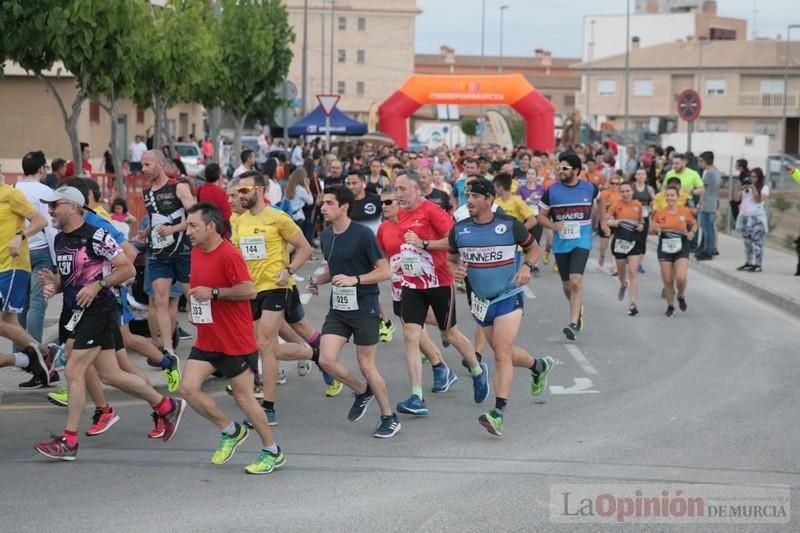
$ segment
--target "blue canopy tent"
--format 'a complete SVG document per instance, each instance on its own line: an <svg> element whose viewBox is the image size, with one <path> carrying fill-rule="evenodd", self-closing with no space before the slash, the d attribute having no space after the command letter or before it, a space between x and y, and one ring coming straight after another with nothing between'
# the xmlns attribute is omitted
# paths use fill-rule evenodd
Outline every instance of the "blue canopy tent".
<svg viewBox="0 0 800 533"><path fill-rule="evenodd" d="M326 118L321 106L317 106L313 111L289 127L288 131L289 137L297 137L307 135L322 135L326 133ZM335 108L330 117L330 133L334 135L357 136L363 135L367 133L367 126L351 118L337 108Z"/></svg>

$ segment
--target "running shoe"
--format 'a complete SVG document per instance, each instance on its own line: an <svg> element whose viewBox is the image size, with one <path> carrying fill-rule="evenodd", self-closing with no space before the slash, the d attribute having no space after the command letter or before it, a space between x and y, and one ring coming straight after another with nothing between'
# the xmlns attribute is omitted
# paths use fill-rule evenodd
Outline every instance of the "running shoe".
<svg viewBox="0 0 800 533"><path fill-rule="evenodd" d="M490 433L496 436L501 436L503 427L503 417L502 413L496 409L492 409L492 410L482 414L479 418L479 423Z"/></svg>
<svg viewBox="0 0 800 533"><path fill-rule="evenodd" d="M624 281L626 282L618 289L617 297L619 301L623 301L625 297L626 292L629 285L628 281Z"/></svg>
<svg viewBox="0 0 800 533"><path fill-rule="evenodd" d="M762 267L757 265L753 265L748 271L748 272L753 273L758 273L762 272Z"/></svg>
<svg viewBox="0 0 800 533"><path fill-rule="evenodd" d="M194 338L194 334L191 333L185 330L179 325L178 324L177 330L178 338L181 340L190 340Z"/></svg>
<svg viewBox="0 0 800 533"><path fill-rule="evenodd" d="M266 450L262 450L255 462L245 467L245 471L249 474L268 474L285 464L285 457L279 446L277 454L273 454Z"/></svg>
<svg viewBox="0 0 800 533"><path fill-rule="evenodd" d="M305 361L297 361L297 370L298 376L303 377L309 373L311 369L311 362L307 360Z"/></svg>
<svg viewBox="0 0 800 533"><path fill-rule="evenodd" d="M165 352L164 356L170 360L170 367L162 370L167 384L169 393L174 393L179 389L181 381L181 377L180 360L176 354Z"/></svg>
<svg viewBox="0 0 800 533"><path fill-rule="evenodd" d="M358 394L354 394L354 400L347 417L350 422L355 422L361 419L366 412L368 406L374 398L374 395L370 389L364 392L366 393Z"/></svg>
<svg viewBox="0 0 800 533"><path fill-rule="evenodd" d="M553 271L554 273L558 273L559 271L558 265L555 262L553 265Z"/></svg>
<svg viewBox="0 0 800 533"><path fill-rule="evenodd" d="M247 439L249 432L247 428L243 425L238 425L238 430L236 434L232 436L225 433L221 434L219 447L213 455L211 460L212 464L219 465L227 463L232 457L240 445Z"/></svg>
<svg viewBox="0 0 800 533"><path fill-rule="evenodd" d="M750 269L752 265L746 263L746 264L740 266L735 269L738 271L746 271Z"/></svg>
<svg viewBox="0 0 800 533"><path fill-rule="evenodd" d="M119 417L113 407L108 407L106 408L96 408L92 420L92 425L86 430L85 435L89 437L93 436L97 436L104 433L119 421Z"/></svg>
<svg viewBox="0 0 800 533"><path fill-rule="evenodd" d="M30 380L18 384L19 389L24 390L31 390L43 388L47 386L36 376L32 376ZM50 371L50 386L60 383L60 378L59 374L55 371Z"/></svg>
<svg viewBox="0 0 800 533"><path fill-rule="evenodd" d="M380 342L391 342L393 338L393 334L395 330L394 324L392 324L391 320L380 320L379 329Z"/></svg>
<svg viewBox="0 0 800 533"><path fill-rule="evenodd" d="M638 269L638 273L643 274L647 273L646 272L645 269L642 264L639 264Z"/></svg>
<svg viewBox="0 0 800 533"><path fill-rule="evenodd" d="M451 386L457 382L458 378L455 372L445 365L439 368L433 367L434 380L432 390L433 393L440 393L447 392Z"/></svg>
<svg viewBox="0 0 800 533"><path fill-rule="evenodd" d="M161 417L164 423L164 433L162 437L164 442L171 440L178 428L182 417L187 405L186 400L169 397L172 407L169 412Z"/></svg>
<svg viewBox="0 0 800 533"><path fill-rule="evenodd" d="M532 372L531 387L531 393L534 397L538 396L546 389L547 383L547 378L554 365L554 361L552 357L548 356L541 358L543 369L540 373Z"/></svg>
<svg viewBox="0 0 800 533"><path fill-rule="evenodd" d="M402 413L420 416L425 416L429 414L429 411L424 400L416 395L411 395L407 400L397 404L397 410Z"/></svg>
<svg viewBox="0 0 800 533"><path fill-rule="evenodd" d="M327 397L336 397L341 392L343 388L343 384L339 381L331 377L328 374L324 374L330 378L330 384L326 381L327 385L325 393Z"/></svg>
<svg viewBox="0 0 800 533"><path fill-rule="evenodd" d="M489 375L489 369L487 365L481 362L480 366L483 370L481 374L477 376L472 376L473 382L474 401L479 404L483 402L488 396L490 392Z"/></svg>
<svg viewBox="0 0 800 533"><path fill-rule="evenodd" d="M570 323L564 327L562 331L568 340L574 341L579 331L578 327L575 323Z"/></svg>
<svg viewBox="0 0 800 533"><path fill-rule="evenodd" d="M543 260L543 264L545 265L549 265L551 258L551 252L549 251L545 251L544 253Z"/></svg>
<svg viewBox="0 0 800 533"><path fill-rule="evenodd" d="M154 422L154 427L148 432L147 437L153 439L162 438L164 434L164 423L161 417L158 416L155 412L151 412L151 416Z"/></svg>
<svg viewBox="0 0 800 533"><path fill-rule="evenodd" d="M65 386L61 386L58 390L54 392L48 393L47 398L49 402L55 405L63 407L68 407L68 388Z"/></svg>
<svg viewBox="0 0 800 533"><path fill-rule="evenodd" d="M677 298L679 309L683 312L687 311L688 306L686 301L685 296L678 296Z"/></svg>
<svg viewBox="0 0 800 533"><path fill-rule="evenodd" d="M613 266L609 272L610 277L611 276L614 277L618 276L618 272L616 268L614 267Z"/></svg>
<svg viewBox="0 0 800 533"><path fill-rule="evenodd" d="M39 442L34 445L37 452L49 458L59 460L72 461L76 459L78 447L77 442L74 448L70 448L67 443L65 437L53 435L51 434L52 441Z"/></svg>
<svg viewBox="0 0 800 533"><path fill-rule="evenodd" d="M50 367L46 362L43 354L36 345L32 345L29 347L33 350L26 349L25 354L28 355L29 361L29 365L22 369L30 373L31 373L47 386L49 386L49 379ZM30 353L32 350L33 354Z"/></svg>
<svg viewBox="0 0 800 533"><path fill-rule="evenodd" d="M668 305L665 315L670 318L671 318L675 316L675 307L671 305Z"/></svg>
<svg viewBox="0 0 800 533"><path fill-rule="evenodd" d="M636 316L639 312L637 307L635 304L631 304L628 311L628 315L631 316Z"/></svg>
<svg viewBox="0 0 800 533"><path fill-rule="evenodd" d="M379 422L373 435L376 438L390 438L397 434L402 427L396 414L385 416L381 416Z"/></svg>
<svg viewBox="0 0 800 533"><path fill-rule="evenodd" d="M285 369L281 368L279 368L276 381L277 384L280 385L286 384L287 380L286 379L286 373Z"/></svg>

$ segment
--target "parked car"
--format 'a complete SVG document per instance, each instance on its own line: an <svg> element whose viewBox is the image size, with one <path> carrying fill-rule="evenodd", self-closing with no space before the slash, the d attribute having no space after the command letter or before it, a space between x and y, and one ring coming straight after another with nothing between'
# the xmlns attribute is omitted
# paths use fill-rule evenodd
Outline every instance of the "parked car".
<svg viewBox="0 0 800 533"><path fill-rule="evenodd" d="M205 168L205 162L204 157L197 145L190 143L175 143L175 148L180 156L180 160L185 165L188 176L196 176L202 172Z"/></svg>

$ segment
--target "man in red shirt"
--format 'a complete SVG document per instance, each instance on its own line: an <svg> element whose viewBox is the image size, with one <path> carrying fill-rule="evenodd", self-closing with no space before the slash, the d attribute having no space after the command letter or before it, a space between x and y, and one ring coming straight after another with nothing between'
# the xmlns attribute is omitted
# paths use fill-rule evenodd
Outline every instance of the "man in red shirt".
<svg viewBox="0 0 800 533"><path fill-rule="evenodd" d="M400 246L400 264L396 267L402 274L401 317L404 323L404 333L406 357L412 392L410 398L397 406L397 410L402 413L424 416L429 413L422 394L420 347L420 337L430 308L433 313L444 341L455 346L467 364L473 379L474 399L477 404L483 402L489 394L488 367L479 361L473 345L456 327L454 280L447 266L448 235L454 224L453 219L443 210L421 196L418 173L407 169L395 182L400 209L399 221L405 243Z"/></svg>
<svg viewBox="0 0 800 533"><path fill-rule="evenodd" d="M190 296L191 318L197 329L197 339L186 364L180 393L193 409L216 425L222 432L220 446L211 459L213 464L226 464L248 436L248 428L231 420L218 407L215 401L202 390L202 385L211 374L230 379L234 400L251 422L262 441L263 449L256 461L245 468L248 474L266 474L283 465L285 457L273 438L266 417L253 396L254 378L258 365L258 350L254 334L250 302L256 295L256 289L240 251L221 237L220 231L224 224L219 209L208 203L197 203L188 210L186 233L192 243Z"/></svg>
<svg viewBox="0 0 800 533"><path fill-rule="evenodd" d="M92 177L92 165L89 160L91 155L89 144L82 141L80 144L83 174L87 177ZM74 161L70 161L67 163L65 177L73 177L78 176Z"/></svg>
<svg viewBox="0 0 800 533"><path fill-rule="evenodd" d="M204 170L206 183L197 189L197 201L210 203L219 209L223 217L225 224L225 229L223 232L223 236L230 234L230 219L232 212L228 199L227 193L218 184L221 174L221 170L219 165L215 163L209 163Z"/></svg>

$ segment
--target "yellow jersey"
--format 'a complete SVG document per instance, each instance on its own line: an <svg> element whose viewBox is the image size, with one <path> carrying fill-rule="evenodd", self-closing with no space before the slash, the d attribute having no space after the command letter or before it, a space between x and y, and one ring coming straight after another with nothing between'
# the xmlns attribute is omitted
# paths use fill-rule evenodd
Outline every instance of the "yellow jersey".
<svg viewBox="0 0 800 533"><path fill-rule="evenodd" d="M107 211L102 205L98 204L93 210L97 215L106 220L109 222L113 222L113 221L110 215Z"/></svg>
<svg viewBox="0 0 800 533"><path fill-rule="evenodd" d="M239 248L246 263L258 291L270 290L293 287L296 282L291 275L288 285L280 288L276 283L280 272L286 269L290 262L287 243L301 231L295 222L284 212L271 207L265 207L258 215L254 215L247 211L238 216L235 224L232 224L232 243Z"/></svg>
<svg viewBox="0 0 800 533"><path fill-rule="evenodd" d="M23 192L9 185L0 183L0 272L15 270L31 271L29 248L27 239L22 240L17 257L12 257L8 251L8 245L18 232L23 230L26 226L26 218L33 215L36 209L27 199Z"/></svg>
<svg viewBox="0 0 800 533"><path fill-rule="evenodd" d="M534 214L532 209L520 196L514 195L507 200L503 200L499 196L495 198L495 202L505 213L507 215L523 223Z"/></svg>
<svg viewBox="0 0 800 533"><path fill-rule="evenodd" d="M652 213L660 209L667 207L665 191L661 191L655 195L651 207ZM678 206L681 207L686 207L689 201L693 196L684 190L679 191Z"/></svg>

